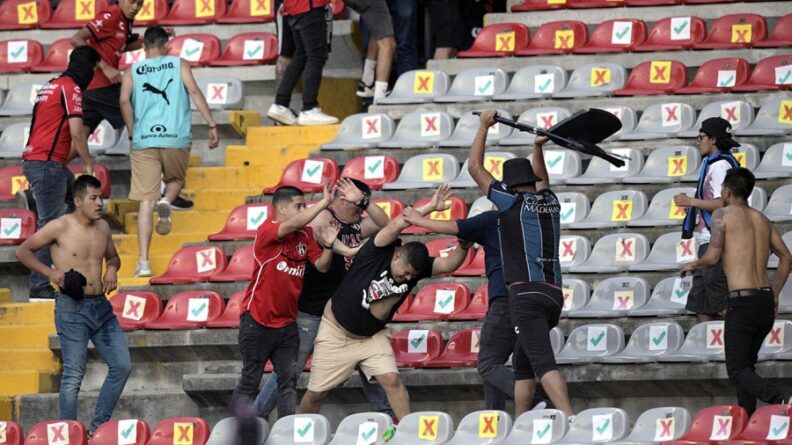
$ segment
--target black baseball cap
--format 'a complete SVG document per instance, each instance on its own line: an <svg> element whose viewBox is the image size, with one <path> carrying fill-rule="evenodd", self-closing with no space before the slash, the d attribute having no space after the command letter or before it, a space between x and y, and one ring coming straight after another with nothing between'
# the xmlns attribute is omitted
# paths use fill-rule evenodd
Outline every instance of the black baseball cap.
<svg viewBox="0 0 792 445"><path fill-rule="evenodd" d="M525 158L514 158L506 161L503 166L503 182L509 186L513 187L525 184L533 184L543 179L535 175L530 161Z"/></svg>
<svg viewBox="0 0 792 445"><path fill-rule="evenodd" d="M714 117L706 119L702 123L699 131L711 137L714 137L719 142L725 143L731 147L738 147L741 145L732 138L732 129L731 125L727 120L720 117Z"/></svg>

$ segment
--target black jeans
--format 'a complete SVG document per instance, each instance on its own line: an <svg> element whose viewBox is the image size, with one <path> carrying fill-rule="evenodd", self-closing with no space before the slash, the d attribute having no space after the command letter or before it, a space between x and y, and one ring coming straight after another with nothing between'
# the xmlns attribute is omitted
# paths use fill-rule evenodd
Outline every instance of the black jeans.
<svg viewBox="0 0 792 445"><path fill-rule="evenodd" d="M278 400L277 405L279 418L296 413L296 360L299 350L299 336L296 322L281 328L268 328L255 321L251 316L249 312L245 312L240 319L239 342L243 365L241 377L232 397L231 406L236 414L243 417L249 417L253 414L252 403L258 393L259 386L261 382L264 367L267 360L271 360L277 374L278 392Z"/></svg>
<svg viewBox="0 0 792 445"><path fill-rule="evenodd" d="M327 34L327 23L325 17L325 8L316 8L306 13L287 17L287 24L291 29L294 41L295 49L294 57L285 70L277 91L276 104L289 108L291 95L299 78L303 75L303 110L308 110L318 106L317 99L324 65L328 57Z"/></svg>
<svg viewBox="0 0 792 445"><path fill-rule="evenodd" d="M755 411L757 398L768 404L783 403L783 397L779 389L755 373L755 367L758 357L758 353L767 335L772 329L774 322L774 304L772 290L766 289L763 296L751 296L728 299L728 308L725 319L724 333L726 366L729 377L736 384L738 404L747 410L749 415Z"/></svg>
<svg viewBox="0 0 792 445"><path fill-rule="evenodd" d="M486 410L504 410L506 398L513 400L514 396L514 372L504 366L515 345L516 337L511 321L508 299L501 297L492 300L482 326L477 368L483 382Z"/></svg>
<svg viewBox="0 0 792 445"><path fill-rule="evenodd" d="M512 320L517 337L517 343L513 357L513 367L516 380L540 379L547 372L558 369L549 336L549 331L558 324L563 304L563 298L561 289L542 283L527 283L513 286L509 290L509 303Z"/></svg>

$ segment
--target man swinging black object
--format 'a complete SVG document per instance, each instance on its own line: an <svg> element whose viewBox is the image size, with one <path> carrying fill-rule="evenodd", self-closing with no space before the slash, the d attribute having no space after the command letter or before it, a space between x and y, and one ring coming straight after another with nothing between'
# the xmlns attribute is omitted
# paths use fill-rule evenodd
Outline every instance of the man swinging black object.
<svg viewBox="0 0 792 445"><path fill-rule="evenodd" d="M542 136L546 136L557 145L586 154L599 157L620 168L626 164L623 160L606 152L596 144L609 137L621 129L621 121L612 114L606 111L594 108L578 112L546 130L541 129L513 121L496 115L495 121L519 130ZM476 116L482 112L474 112Z"/></svg>

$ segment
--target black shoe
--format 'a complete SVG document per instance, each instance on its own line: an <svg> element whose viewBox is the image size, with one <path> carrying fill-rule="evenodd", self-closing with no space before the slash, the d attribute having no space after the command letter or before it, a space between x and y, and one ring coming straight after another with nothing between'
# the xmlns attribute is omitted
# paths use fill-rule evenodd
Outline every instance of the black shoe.
<svg viewBox="0 0 792 445"><path fill-rule="evenodd" d="M184 199L180 197L178 197L170 204L172 209L177 210L183 211L191 209L194 205L193 201Z"/></svg>

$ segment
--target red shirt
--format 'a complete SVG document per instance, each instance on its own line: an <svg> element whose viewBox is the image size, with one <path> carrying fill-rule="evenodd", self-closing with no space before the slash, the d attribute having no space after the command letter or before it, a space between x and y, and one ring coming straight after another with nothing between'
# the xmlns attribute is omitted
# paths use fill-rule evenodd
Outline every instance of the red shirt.
<svg viewBox="0 0 792 445"><path fill-rule="evenodd" d="M307 227L287 235L283 239L279 239L277 234L281 221L271 221L260 225L257 231L254 247L255 268L242 303L243 311L247 310L258 323L271 328L281 328L293 323L297 316L297 304L303 285L304 274L307 261L315 262L322 254L322 250L315 239L311 228Z"/></svg>
<svg viewBox="0 0 792 445"><path fill-rule="evenodd" d="M71 135L68 123L69 118L77 117L82 118L82 92L73 79L67 76L61 76L50 81L41 88L36 97L31 120L29 137L23 155L23 160L54 161L66 164L71 148Z"/></svg>
<svg viewBox="0 0 792 445"><path fill-rule="evenodd" d="M131 34L132 21L124 17L119 6L115 4L110 6L86 25L92 36L88 38L88 45L97 50L104 62L113 67L118 68L122 53ZM111 83L100 69L96 69L92 82L85 90L91 90L107 86Z"/></svg>
<svg viewBox="0 0 792 445"><path fill-rule="evenodd" d="M283 11L284 15L297 15L309 12L313 9L323 8L330 3L330 0L285 0L283 5Z"/></svg>

